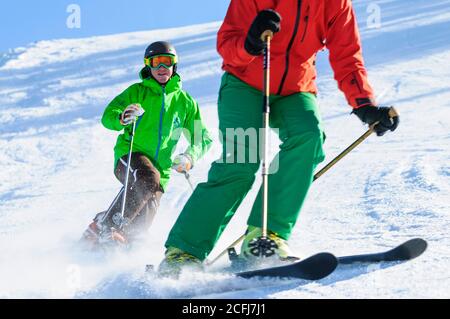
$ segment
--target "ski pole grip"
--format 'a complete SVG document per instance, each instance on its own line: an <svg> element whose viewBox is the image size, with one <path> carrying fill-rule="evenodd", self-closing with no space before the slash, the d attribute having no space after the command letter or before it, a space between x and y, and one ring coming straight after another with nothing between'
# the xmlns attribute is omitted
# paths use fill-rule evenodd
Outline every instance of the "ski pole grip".
<svg viewBox="0 0 450 319"><path fill-rule="evenodd" d="M266 42L268 38L269 39L273 38L273 32L271 30L267 30L263 32L261 36L262 41Z"/></svg>
<svg viewBox="0 0 450 319"><path fill-rule="evenodd" d="M388 114L391 119L392 119L393 123L391 130L392 131L398 126L399 122L399 114L396 109L392 106L390 106ZM379 124L379 121L376 122L369 126L369 131L373 132L371 133L375 132L375 126Z"/></svg>

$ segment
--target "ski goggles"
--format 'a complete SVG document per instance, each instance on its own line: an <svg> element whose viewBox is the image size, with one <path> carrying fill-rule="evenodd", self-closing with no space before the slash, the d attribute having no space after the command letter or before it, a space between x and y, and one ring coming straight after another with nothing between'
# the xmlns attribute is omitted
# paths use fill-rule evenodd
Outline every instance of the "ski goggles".
<svg viewBox="0 0 450 319"><path fill-rule="evenodd" d="M144 61L145 65L151 68L152 69L159 69L161 66L166 68L167 69L168 69L173 66L177 63L177 57L172 55L158 55L149 58L145 58Z"/></svg>

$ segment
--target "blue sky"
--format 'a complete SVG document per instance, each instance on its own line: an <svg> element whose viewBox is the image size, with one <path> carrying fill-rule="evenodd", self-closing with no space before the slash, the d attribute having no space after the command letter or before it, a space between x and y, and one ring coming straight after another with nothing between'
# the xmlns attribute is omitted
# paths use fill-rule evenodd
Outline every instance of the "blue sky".
<svg viewBox="0 0 450 319"><path fill-rule="evenodd" d="M164 0L160 1L150 0L56 0L1 0L0 5L0 52L4 52L11 48L22 46L34 41L61 38L73 38L161 28L181 26L212 21L223 20L230 0ZM81 10L81 29L71 29L67 27L66 22L70 14L66 10L70 4L78 4Z"/></svg>

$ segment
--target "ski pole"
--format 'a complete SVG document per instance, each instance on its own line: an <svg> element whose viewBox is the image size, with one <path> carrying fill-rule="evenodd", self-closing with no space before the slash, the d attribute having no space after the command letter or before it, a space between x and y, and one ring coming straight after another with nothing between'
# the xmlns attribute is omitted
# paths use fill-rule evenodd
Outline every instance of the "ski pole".
<svg viewBox="0 0 450 319"><path fill-rule="evenodd" d="M127 162L126 173L124 189L121 210L121 219L123 223L125 210L127 193L128 188L129 176L131 164L132 151L136 126L136 121L133 121L133 123L131 135L131 139L129 152Z"/></svg>
<svg viewBox="0 0 450 319"><path fill-rule="evenodd" d="M103 224L107 218L108 218L111 213L111 210L116 203L117 202L124 191L124 188L123 185L119 192L116 196L113 201L110 205L106 212L101 218L99 221L100 224Z"/></svg>
<svg viewBox="0 0 450 319"><path fill-rule="evenodd" d="M374 132L373 128L371 127L360 137L342 152L331 161L325 166L317 173L313 176L313 181L317 180L319 178L332 167L361 143Z"/></svg>
<svg viewBox="0 0 450 319"><path fill-rule="evenodd" d="M130 148L127 160L126 174L124 188L122 204L121 209L121 223L120 228L122 228L124 223L125 213L126 200L128 188L129 179L129 175L131 168L131 162L134 139L136 128L139 123L141 119L141 117L144 113L144 109L140 109L138 116L133 122L133 124L131 134Z"/></svg>
<svg viewBox="0 0 450 319"><path fill-rule="evenodd" d="M320 177L338 162L349 153L370 136L374 131L374 127L379 123L377 122L370 126L370 128L360 137L342 152L331 161L323 168L317 173L313 176L313 181L316 181ZM244 234L232 243L215 258L210 262L205 263L208 265L212 265L224 255L228 252L228 250L236 246L245 238L245 234ZM390 117L394 119L398 117L398 113L393 106L389 111Z"/></svg>
<svg viewBox="0 0 450 319"><path fill-rule="evenodd" d="M228 252L228 250L236 246L245 238L245 234L243 234L231 244L216 257L211 261L207 261L204 263L208 266L210 266L217 262L218 260Z"/></svg>
<svg viewBox="0 0 450 319"><path fill-rule="evenodd" d="M267 237L267 227L268 205L268 182L269 166L267 162L268 158L268 145L269 125L270 103L269 99L270 95L270 49L271 39L273 36L273 31L267 30L262 34L262 38L265 43L264 50L264 89L263 122L263 146L262 169L262 187L263 191L262 196L263 200L262 211L262 237L265 238Z"/></svg>
<svg viewBox="0 0 450 319"><path fill-rule="evenodd" d="M194 191L194 188L192 183L190 177L189 173L185 171L182 172L186 179L186 180L188 183L192 191Z"/></svg>
<svg viewBox="0 0 450 319"><path fill-rule="evenodd" d="M315 181L316 180L326 172L338 162L345 156L353 150L373 133L375 132L374 127L379 123L377 122L373 124L372 124L366 132L348 147L337 156L325 166L317 173L314 176L313 181ZM391 107L389 111L389 116L394 119L398 117L398 114L394 107Z"/></svg>

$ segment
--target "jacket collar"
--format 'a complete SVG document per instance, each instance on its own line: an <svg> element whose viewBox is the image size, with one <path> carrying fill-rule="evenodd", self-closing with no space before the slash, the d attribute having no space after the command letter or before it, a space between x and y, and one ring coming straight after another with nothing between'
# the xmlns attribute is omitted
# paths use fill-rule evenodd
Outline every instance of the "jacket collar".
<svg viewBox="0 0 450 319"><path fill-rule="evenodd" d="M153 78L154 77L149 76L148 72L145 68L141 70L140 75L142 82L143 85L149 88L156 93L161 94L162 92L163 86ZM172 77L165 85L165 93L170 93L175 92L179 90L181 90L182 86L181 82L181 78L178 73L172 76Z"/></svg>

